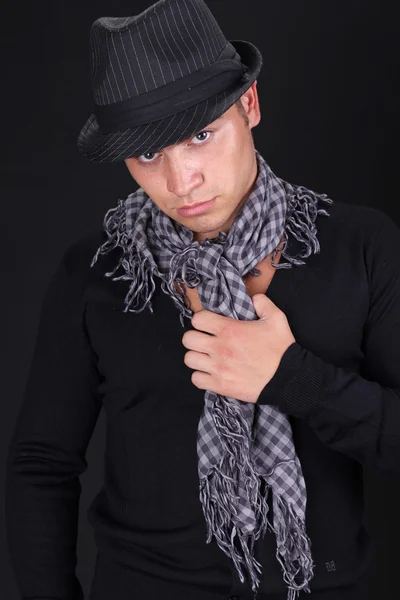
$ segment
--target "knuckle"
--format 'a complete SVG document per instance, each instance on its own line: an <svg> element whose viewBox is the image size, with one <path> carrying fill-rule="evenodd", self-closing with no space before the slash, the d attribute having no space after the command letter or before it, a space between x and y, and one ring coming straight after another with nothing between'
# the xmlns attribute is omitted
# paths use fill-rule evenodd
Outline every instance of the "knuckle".
<svg viewBox="0 0 400 600"><path fill-rule="evenodd" d="M221 358L225 359L232 359L234 356L234 349L229 346L225 345L221 350L220 354Z"/></svg>
<svg viewBox="0 0 400 600"><path fill-rule="evenodd" d="M279 309L279 312L278 312L276 317L279 323L282 324L287 324L288 322L287 317L285 313Z"/></svg>
<svg viewBox="0 0 400 600"><path fill-rule="evenodd" d="M222 365L224 360L228 360L232 358L234 354L234 350L232 346L228 343L225 341L226 342L221 342L214 344L213 351L216 356L220 360Z"/></svg>

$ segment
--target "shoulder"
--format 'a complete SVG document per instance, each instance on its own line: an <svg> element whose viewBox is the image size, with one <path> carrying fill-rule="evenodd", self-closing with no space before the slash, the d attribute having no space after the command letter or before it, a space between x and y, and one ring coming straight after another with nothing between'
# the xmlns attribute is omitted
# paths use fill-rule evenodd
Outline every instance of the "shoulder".
<svg viewBox="0 0 400 600"><path fill-rule="evenodd" d="M358 265L362 264L372 289L377 289L382 285L392 285L400 280L400 228L393 218L383 210L367 206L357 205L341 202L334 202L328 209L329 217L323 216L317 219L318 236L322 251L322 256L328 257L343 269L350 264L354 268Z"/></svg>
<svg viewBox="0 0 400 600"><path fill-rule="evenodd" d="M82 296L86 288L95 280L103 275L108 270L109 262L114 254L115 250L109 252L109 254L92 266L93 259L99 247L108 239L104 230L97 230L75 240L70 243L65 249L58 263L52 278L52 286L64 291L68 289L68 294Z"/></svg>
<svg viewBox="0 0 400 600"><path fill-rule="evenodd" d="M373 234L382 226L387 225L389 221L394 222L383 210L368 206L339 201L335 201L329 206L324 205L330 215L330 219L332 226L339 227L343 230L347 231L362 230L369 234ZM325 219L323 218L318 220L321 224Z"/></svg>
<svg viewBox="0 0 400 600"><path fill-rule="evenodd" d="M73 241L64 251L61 261L61 265L65 272L68 278L92 280L102 275L108 270L112 269L116 264L116 260L120 253L119 247L107 250L107 253L102 255L92 266L92 262L98 249L108 240L108 236L104 230L97 230Z"/></svg>
<svg viewBox="0 0 400 600"><path fill-rule="evenodd" d="M73 241L66 247L62 256L61 262L67 274L71 275L78 272L85 272L90 265L92 259L99 246L105 241L105 235L103 231L96 231L88 234Z"/></svg>
<svg viewBox="0 0 400 600"><path fill-rule="evenodd" d="M335 201L330 205L320 206L328 211L329 217L319 214L316 223L317 228L322 240L327 239L335 246L348 242L352 246L371 247L387 236L399 238L400 234L400 229L394 220L383 210L373 207L362 205L358 205L339 201Z"/></svg>

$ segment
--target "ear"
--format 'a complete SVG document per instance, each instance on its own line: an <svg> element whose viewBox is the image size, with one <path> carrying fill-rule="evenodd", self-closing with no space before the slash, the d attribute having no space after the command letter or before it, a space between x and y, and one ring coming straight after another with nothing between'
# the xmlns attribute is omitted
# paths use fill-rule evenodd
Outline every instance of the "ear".
<svg viewBox="0 0 400 600"><path fill-rule="evenodd" d="M249 120L249 127L250 129L258 125L261 119L260 109L257 88L257 81L256 79L246 92L241 96L241 100L245 111Z"/></svg>

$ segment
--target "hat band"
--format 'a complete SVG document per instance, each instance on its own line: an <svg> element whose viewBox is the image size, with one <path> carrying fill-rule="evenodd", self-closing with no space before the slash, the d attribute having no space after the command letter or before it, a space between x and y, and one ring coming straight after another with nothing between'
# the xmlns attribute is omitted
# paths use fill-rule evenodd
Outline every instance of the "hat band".
<svg viewBox="0 0 400 600"><path fill-rule="evenodd" d="M229 59L219 60L180 79L135 97L115 103L103 106L95 105L93 110L98 123L100 132L104 134L126 129L166 118L208 99L230 88L236 81L237 85L246 74L248 67L238 60Z"/></svg>

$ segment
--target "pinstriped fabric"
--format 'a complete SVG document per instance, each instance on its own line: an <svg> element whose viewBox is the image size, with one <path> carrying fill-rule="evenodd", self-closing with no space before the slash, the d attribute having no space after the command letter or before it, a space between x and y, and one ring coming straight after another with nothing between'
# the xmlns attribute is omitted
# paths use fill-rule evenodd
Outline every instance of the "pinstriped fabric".
<svg viewBox="0 0 400 600"><path fill-rule="evenodd" d="M108 212L103 222L108 239L97 251L90 266L94 266L99 256L118 246L122 248L118 264L105 276L113 277L120 267L125 273L112 278L131 280L125 300L125 311L137 313L148 307L153 312L151 300L155 288L154 277L160 277L162 291L171 296L180 313L181 325L185 316L190 317L194 314L175 288L174 283L185 283L190 287L197 287L201 303L206 309L235 319L250 320L257 318L243 280L246 273L261 274L254 267L269 254L273 254L271 264L278 269L304 264L302 260L288 254L286 248L289 234L304 242L306 248L301 259L319 251L315 222L318 214L329 215L326 210L318 208L318 202L333 203L325 194L318 194L301 186L292 185L275 176L257 150L258 176L252 191L228 233L220 233L216 238L193 243L193 232L166 216L141 188ZM282 566L284 579L288 586L287 600L294 600L302 589L308 591L314 568L309 540L305 528L307 493L301 465L294 446L291 426L286 416L273 406L246 403L206 390L205 406L198 425L197 439L199 490L208 532L208 542L214 536L218 545L232 560L242 581L247 570L254 593L258 590L261 566L254 556L254 542L270 530L276 534L277 550L276 557ZM281 256L289 262L273 263L282 235L285 241ZM273 523L268 518L269 507L267 501L270 492L273 500Z"/></svg>
<svg viewBox="0 0 400 600"><path fill-rule="evenodd" d="M126 18L111 18L103 17L94 22L91 29L91 43L93 55L96 59L105 53L105 68L98 69L93 81L96 91L96 104L103 105L109 103L111 98L113 102L130 98L133 94L140 95L185 76L215 61L226 45L226 41L223 35L210 36L211 18L203 22L202 15L191 0L175 0L169 2L164 0L158 3L161 10L147 11L142 19ZM132 67L138 75L136 81L133 75ZM129 29L129 23L134 23L137 27ZM125 73L130 74L130 78L125 77ZM190 23L190 30L186 22ZM188 5L192 7L191 13Z"/></svg>
<svg viewBox="0 0 400 600"><path fill-rule="evenodd" d="M262 64L261 54L253 44L240 40L228 42L213 15L203 0L160 0L137 16L125 17L101 17L93 23L90 32L90 54L94 109L78 136L78 149L89 160L99 162L116 162L148 152L154 152L195 135L226 111L251 85L259 74ZM232 60L240 61L245 69L243 76L225 89L213 90L206 78L200 98L194 97L193 106L181 107L179 99L174 99L172 114L162 117L155 114L147 123L135 123L134 116L126 126L110 129L101 125L97 114L100 107L111 110L125 102L132 102L160 90L165 93L166 104L170 101L173 85L187 77L206 70L224 60L227 48L232 48ZM187 100L193 93L190 86L182 92L182 100Z"/></svg>

